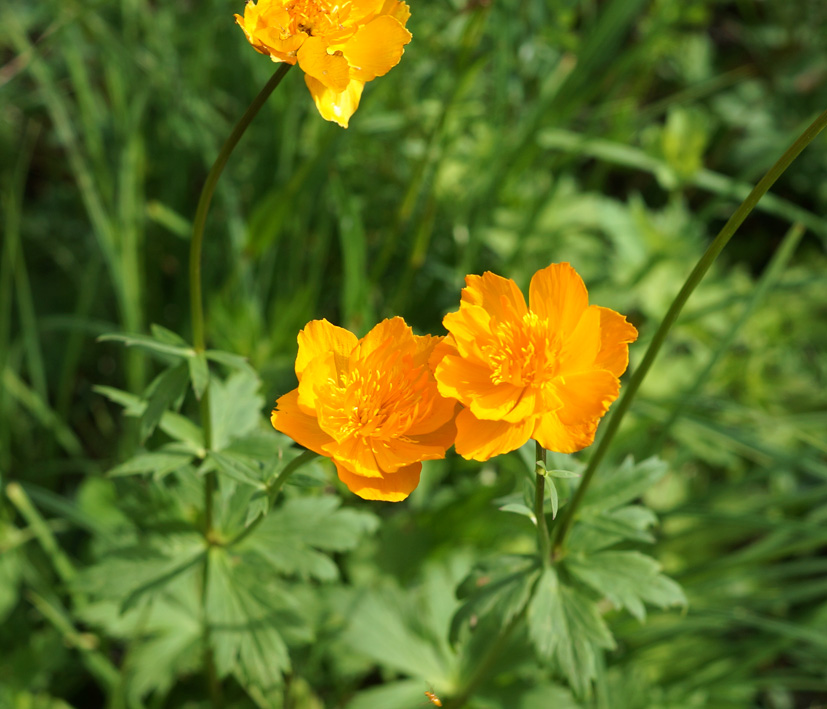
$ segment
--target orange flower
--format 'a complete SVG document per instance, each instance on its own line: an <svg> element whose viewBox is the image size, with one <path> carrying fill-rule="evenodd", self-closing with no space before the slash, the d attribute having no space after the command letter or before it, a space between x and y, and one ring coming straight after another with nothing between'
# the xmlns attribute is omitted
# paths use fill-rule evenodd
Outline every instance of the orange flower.
<svg viewBox="0 0 827 709"><path fill-rule="evenodd" d="M298 388L279 398L271 419L273 426L306 447L333 460L340 478L352 492L366 499L397 501L405 499L419 482L422 460L442 459L455 438L455 402L440 396L428 365L429 358L441 338L414 335L402 318L397 317L380 323L360 340L353 334L324 320L311 321L298 335L299 348L295 368L299 383Z"/></svg>
<svg viewBox="0 0 827 709"><path fill-rule="evenodd" d="M411 13L406 3L396 0L346 0L335 2L328 0L259 0L257 4L250 0L245 5L244 17L235 15L249 42L259 52L269 56L275 62L297 63L305 73L305 81L322 117L347 128L350 116L356 111L365 83L385 74L398 63L412 34L404 27Z"/></svg>
<svg viewBox="0 0 827 709"><path fill-rule="evenodd" d="M445 316L443 323L450 333L436 349L431 361L441 395L458 400L465 408L457 416L456 449L463 457L480 461L517 449L532 437L548 450L571 453L592 444L597 424L619 393L619 377L628 366L628 344L637 338L637 330L618 312L588 304L588 294L582 279L567 262L540 269L530 281L529 308L514 281L487 272L482 276L468 275L458 311Z"/></svg>

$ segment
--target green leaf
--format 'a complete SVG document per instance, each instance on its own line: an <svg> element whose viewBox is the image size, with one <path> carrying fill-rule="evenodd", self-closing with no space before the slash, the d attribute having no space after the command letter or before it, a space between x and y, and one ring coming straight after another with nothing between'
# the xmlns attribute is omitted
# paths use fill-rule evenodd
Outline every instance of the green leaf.
<svg viewBox="0 0 827 709"><path fill-rule="evenodd" d="M159 479L172 472L192 462L194 456L184 453L171 453L155 452L151 453L139 454L112 469L107 473L111 477L120 477L141 474L152 473L155 479Z"/></svg>
<svg viewBox="0 0 827 709"><path fill-rule="evenodd" d="M334 562L319 550L337 552L353 549L364 535L377 529L378 521L372 514L352 509L338 509L341 502L338 497L327 496L288 499L283 506L269 514L258 527L235 548L241 553L247 553L268 564L279 573L327 581L338 579L338 569Z"/></svg>
<svg viewBox="0 0 827 709"><path fill-rule="evenodd" d="M657 561L637 551L604 551L587 555L569 555L564 562L565 567L574 577L604 596L618 608L624 607L641 622L645 619L644 601L663 607L671 605L686 605L686 599L680 587L674 582L660 574L660 566Z"/></svg>
<svg viewBox="0 0 827 709"><path fill-rule="evenodd" d="M614 648L614 641L599 612L595 603L577 590L561 583L555 569L544 569L538 581L528 608L529 636L540 658L557 666L577 695L583 697L589 694L592 680L596 677L597 655L601 650Z"/></svg>
<svg viewBox="0 0 827 709"><path fill-rule="evenodd" d="M552 518L555 519L557 514L559 501L558 496L558 492L555 484L552 478L548 477L546 479L549 489L552 513Z"/></svg>
<svg viewBox="0 0 827 709"><path fill-rule="evenodd" d="M439 641L419 619L419 614L430 615L430 598L422 597L414 591L404 591L392 585L386 585L379 589L364 593L353 615L345 638L348 645L383 666L406 674L418 676L425 682L432 683L438 687L452 684L452 670L456 662L456 656L449 647ZM450 587L446 587L443 592L446 598L453 601ZM428 689L426 684L421 691Z"/></svg>
<svg viewBox="0 0 827 709"><path fill-rule="evenodd" d="M196 398L200 400L204 393L209 383L209 371L206 354L203 352L198 352L187 358L187 361L191 380Z"/></svg>
<svg viewBox="0 0 827 709"><path fill-rule="evenodd" d="M582 476L578 473L576 473L571 471L559 469L552 470L547 470L545 474L549 477L561 479L567 479L578 478Z"/></svg>
<svg viewBox="0 0 827 709"><path fill-rule="evenodd" d="M656 540L648 530L657 523L657 516L648 508L638 505L630 505L592 517L578 520L569 538L569 548L574 551L592 552L612 546L622 541L631 541L641 543L652 543Z"/></svg>
<svg viewBox="0 0 827 709"><path fill-rule="evenodd" d="M74 590L102 598L116 600L122 613L127 612L141 601L153 599L175 581L195 573L197 565L203 561L206 551L203 538L199 534L188 533L157 538L154 542L159 548L148 546L132 547L114 550L99 563L80 572L73 584Z"/></svg>
<svg viewBox="0 0 827 709"><path fill-rule="evenodd" d="M250 588L245 577L234 573L235 564L225 550L214 548L209 552L207 614L211 629L210 636L214 651L216 669L220 677L233 673L243 686L256 688L264 692L268 692L281 685L283 673L290 670L290 660L287 647L279 631L279 615L263 605Z"/></svg>
<svg viewBox="0 0 827 709"><path fill-rule="evenodd" d="M152 353L160 353L166 355L171 355L176 357L185 358L192 356L195 351L189 346L184 346L177 344L172 344L164 339L156 339L155 337L139 334L127 334L112 333L102 335L97 338L97 342L114 341L121 342L128 346L134 346Z"/></svg>
<svg viewBox="0 0 827 709"><path fill-rule="evenodd" d="M231 368L241 370L254 377L258 375L246 358L227 352L216 350L208 350L205 352L207 359L224 365Z"/></svg>
<svg viewBox="0 0 827 709"><path fill-rule="evenodd" d="M457 597L466 599L452 618L449 634L449 640L453 646L458 642L461 630L474 617L481 618L493 613L498 618L501 625L506 625L526 607L539 574L536 557L501 557L488 564L479 564L457 588Z"/></svg>
<svg viewBox="0 0 827 709"><path fill-rule="evenodd" d="M190 347L189 343L176 333L160 325L153 323L150 328L153 338L157 341L172 345L186 348Z"/></svg>
<svg viewBox="0 0 827 709"><path fill-rule="evenodd" d="M203 435L200 428L187 418L171 411L166 411L161 417L159 428L173 438L187 444L194 455L203 455ZM147 402L132 394L112 387L102 386L94 386L93 390L125 408L124 414L133 417L141 417L147 406Z"/></svg>
<svg viewBox="0 0 827 709"><path fill-rule="evenodd" d="M243 484L254 487L259 490L267 491L266 484L262 481L261 467L257 466L254 459L229 451L222 452L212 452L208 455L208 459L213 461L219 472Z"/></svg>
<svg viewBox="0 0 827 709"><path fill-rule="evenodd" d="M424 709L428 706L424 691L430 686L425 684L421 679L415 680L402 680L384 683L380 686L371 688L357 693L346 705L346 709L408 709L419 706Z"/></svg>
<svg viewBox="0 0 827 709"><path fill-rule="evenodd" d="M521 502L514 502L499 507L500 511L510 512L522 515L534 519L534 511Z"/></svg>
<svg viewBox="0 0 827 709"><path fill-rule="evenodd" d="M147 404L141 416L140 429L140 435L141 441L145 441L153 432L167 409L182 397L186 390L187 378L186 366L182 363L167 369L158 376L148 388L146 398Z"/></svg>
<svg viewBox="0 0 827 709"><path fill-rule="evenodd" d="M221 450L230 445L234 439L241 438L258 429L261 423L264 398L259 394L260 382L257 376L246 371L234 371L224 382L217 377L213 377L210 390L210 407L212 427L212 450Z"/></svg>
<svg viewBox="0 0 827 709"><path fill-rule="evenodd" d="M616 508L639 497L665 475L669 466L663 461L654 457L635 464L631 456L628 456L616 471L607 471L602 475L597 477L595 484L585 494L579 516L584 517Z"/></svg>

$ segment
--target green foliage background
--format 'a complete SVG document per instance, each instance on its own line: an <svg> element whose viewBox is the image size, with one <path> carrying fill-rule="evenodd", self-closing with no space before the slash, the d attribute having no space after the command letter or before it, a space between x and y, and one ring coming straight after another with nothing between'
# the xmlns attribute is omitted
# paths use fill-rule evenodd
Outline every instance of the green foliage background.
<svg viewBox="0 0 827 709"><path fill-rule="evenodd" d="M468 707L585 707L643 709L718 707L815 708L827 704L827 299L826 140L815 140L758 206L692 299L642 389L573 529L569 561L553 570L530 567L535 532L522 501L533 449L476 465L455 457L426 465L421 486L404 504L365 503L343 489L325 460L303 466L256 530L230 548L223 545L272 505L272 482L300 452L268 426L267 414L277 396L293 387L297 331L321 316L362 334L383 317L400 314L420 333L442 334L441 316L456 307L464 275L490 269L526 285L533 272L551 262L570 261L585 278L592 301L630 315L642 334L632 351L632 369L694 263L743 196L822 109L827 95L827 6L820 2L582 0L412 3L411 41L399 66L369 86L347 132L318 118L298 70L289 73L232 155L208 220L205 253L209 358L195 358L189 348L187 256L190 222L204 177L234 123L275 68L250 48L231 19L240 2L10 0L0 10L0 181L3 237L0 284L0 708L261 706L408 709L424 705L426 689L451 698L483 669ZM215 546L200 537L203 474L218 471ZM194 393L210 376L214 448L204 452ZM525 620L487 666L488 650L514 618ZM547 466L578 472L587 451ZM215 652L204 670L204 616ZM556 481L562 507L576 478ZM211 590L204 608L198 593L205 567Z"/></svg>

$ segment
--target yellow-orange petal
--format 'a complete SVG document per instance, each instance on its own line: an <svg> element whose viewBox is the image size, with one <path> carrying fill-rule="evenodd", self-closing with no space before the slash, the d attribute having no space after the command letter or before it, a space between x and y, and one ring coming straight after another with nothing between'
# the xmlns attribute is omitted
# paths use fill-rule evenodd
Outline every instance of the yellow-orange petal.
<svg viewBox="0 0 827 709"><path fill-rule="evenodd" d="M363 360L390 342L395 350L407 352L415 352L416 346L412 329L408 326L403 318L397 316L382 321L373 327L359 342L359 346L353 352L353 358Z"/></svg>
<svg viewBox="0 0 827 709"><path fill-rule="evenodd" d="M601 346L595 362L595 367L608 370L618 377L626 370L629 361L628 350L628 345L637 339L638 333L635 327L627 321L624 316L608 308L596 306L600 313Z"/></svg>
<svg viewBox="0 0 827 709"><path fill-rule="evenodd" d="M618 377L606 370L593 370L593 371L570 374L555 380L555 387L563 405L557 412L562 422L567 425L572 424L583 424L591 421L595 421L604 415L610 405L618 396L620 384Z"/></svg>
<svg viewBox="0 0 827 709"><path fill-rule="evenodd" d="M490 272L485 272L482 276L474 275L466 276L466 287L462 289L461 300L462 304L481 306L492 318L493 324L520 320L527 312L526 302L522 293L513 280L502 277Z"/></svg>
<svg viewBox="0 0 827 709"><path fill-rule="evenodd" d="M396 18L402 25L405 25L411 14L409 6L406 3L399 0L385 0L378 14L383 15L389 15Z"/></svg>
<svg viewBox="0 0 827 709"><path fill-rule="evenodd" d="M532 436L546 450L564 453L573 453L583 449L593 443L598 421L597 419L581 424L568 425L563 423L557 413L553 412L538 417Z"/></svg>
<svg viewBox="0 0 827 709"><path fill-rule="evenodd" d="M425 437L418 437L416 441L404 438L390 439L375 438L371 440L369 444L379 468L383 474L394 473L399 470L420 461L441 459L445 457L446 447L432 442L424 444Z"/></svg>
<svg viewBox="0 0 827 709"><path fill-rule="evenodd" d="M569 263L550 264L551 265L535 273L531 280L529 292L529 306L532 311L548 321L550 329L560 333L564 338L574 330L588 305L588 294L584 282Z"/></svg>
<svg viewBox="0 0 827 709"><path fill-rule="evenodd" d="M446 314L443 319L443 325L453 337L453 344L463 358L472 359L481 364L487 361L483 352L484 346L493 339L492 330L492 315L481 305L468 305L463 303L458 311Z"/></svg>
<svg viewBox="0 0 827 709"><path fill-rule="evenodd" d="M342 51L351 69L351 77L366 82L385 74L398 63L404 51L404 45L411 41L412 35L395 17L386 15L376 17L358 30L343 46Z"/></svg>
<svg viewBox="0 0 827 709"><path fill-rule="evenodd" d="M298 390L294 390L277 399L277 407L271 412L271 423L275 429L289 436L301 445L323 456L329 455L328 449L334 442L332 438L321 430L316 418L304 412L298 405Z"/></svg>
<svg viewBox="0 0 827 709"><path fill-rule="evenodd" d="M383 0L351 0L350 5L350 12L348 17L349 23L363 24L374 15L382 14Z"/></svg>
<svg viewBox="0 0 827 709"><path fill-rule="evenodd" d="M459 414L456 421L457 431L455 446L457 453L470 460L485 461L496 455L507 453L521 447L531 436L534 425L533 419L527 419L518 423L510 423L503 421L491 421L479 420L467 409L463 409Z"/></svg>
<svg viewBox="0 0 827 709"><path fill-rule="evenodd" d="M361 436L350 436L330 447L329 455L336 461L341 463L358 475L370 478L380 478L385 473L378 464L373 450Z"/></svg>
<svg viewBox="0 0 827 709"><path fill-rule="evenodd" d="M358 107L365 82L354 79L351 79L346 89L338 93L333 91L313 77L306 74L305 81L320 115L326 120L336 123L345 128L349 126L349 120Z"/></svg>
<svg viewBox="0 0 827 709"><path fill-rule="evenodd" d="M347 375L349 368L347 357L335 351L328 351L313 358L308 363L299 379L298 392L298 405L308 412L315 411L318 417L320 404L323 404L331 382L338 382Z"/></svg>
<svg viewBox="0 0 827 709"><path fill-rule="evenodd" d="M439 392L445 397L455 398L472 411L477 418L488 420L503 420L511 422L517 422L534 413L534 395L523 387L504 382L496 384L492 382L490 369L482 365L478 365L462 357L448 356L441 361L435 373Z"/></svg>
<svg viewBox="0 0 827 709"><path fill-rule="evenodd" d="M564 375L571 373L598 369L594 363L601 346L601 315L599 309L595 306L589 306L582 314L575 328L563 342L559 356L559 374Z"/></svg>
<svg viewBox="0 0 827 709"><path fill-rule="evenodd" d="M426 437L430 437L443 429L448 424L453 425L457 410L457 402L452 398L444 398L434 391L432 404L430 410L422 414L420 419L412 422L405 435L415 440ZM444 448L451 447L455 431L449 438Z"/></svg>
<svg viewBox="0 0 827 709"><path fill-rule="evenodd" d="M301 69L307 74L318 80L327 88L336 93L340 93L346 90L350 81L348 61L340 54L328 54L326 42L320 37L310 36L300 46L297 53L298 62Z"/></svg>
<svg viewBox="0 0 827 709"><path fill-rule="evenodd" d="M309 37L306 33L299 33L282 37L279 29L274 27L267 27L255 32L254 36L256 40L261 41L274 61L285 61L293 65L297 62L296 54Z"/></svg>
<svg viewBox="0 0 827 709"><path fill-rule="evenodd" d="M414 441L418 443L429 447L432 446L442 449L444 458L445 452L454 444L456 437L456 425L455 421L458 409L457 402L445 400L450 406L450 412L449 416L438 428L425 432L420 432L416 431L412 428L409 432L409 437ZM428 424L433 424L433 421L429 419Z"/></svg>
<svg viewBox="0 0 827 709"><path fill-rule="evenodd" d="M458 356L458 351L456 345L455 340L452 334L448 334L437 343L431 353L428 361L428 365L431 372L435 372L439 364L444 357L451 355Z"/></svg>
<svg viewBox="0 0 827 709"><path fill-rule="evenodd" d="M301 380L304 370L313 359L327 354L332 351L343 357L347 358L359 342L357 337L346 329L336 326L324 319L311 321L300 331L297 339L299 347L295 365L296 376Z"/></svg>
<svg viewBox="0 0 827 709"><path fill-rule="evenodd" d="M376 478L369 478L363 477L352 471L338 461L334 460L339 478L348 488L353 493L364 499L397 502L405 499L415 489L419 482L422 465L418 463L399 470L395 473Z"/></svg>

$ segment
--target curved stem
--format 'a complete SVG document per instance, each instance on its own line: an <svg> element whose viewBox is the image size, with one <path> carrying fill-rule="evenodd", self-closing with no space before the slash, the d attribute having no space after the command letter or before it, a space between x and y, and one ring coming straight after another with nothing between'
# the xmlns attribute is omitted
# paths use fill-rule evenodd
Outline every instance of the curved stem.
<svg viewBox="0 0 827 709"><path fill-rule="evenodd" d="M597 448L590 458L581 483L571 501L563 511L555 532L555 549L562 548L576 512L598 467L602 461L616 433L640 386L689 297L703 278L720 253L762 197L810 142L827 126L827 111L823 111L762 178L729 219L698 262L674 300L650 344L642 361L626 386L624 395L613 412Z"/></svg>
<svg viewBox="0 0 827 709"><path fill-rule="evenodd" d="M219 178L233 150L253 119L290 68L290 64L282 64L251 103L223 145L208 175L200 195L193 223L189 269L192 330L195 352L203 352L205 348L205 333L201 273L202 251L204 232L208 210ZM209 472L205 480L204 521L204 536L210 541L212 530L213 506L212 501L215 485L215 473ZM211 420L209 400L209 389L203 393L199 403L205 450L209 451L211 447Z"/></svg>
<svg viewBox="0 0 827 709"><path fill-rule="evenodd" d="M544 513L545 490L545 480L546 450L535 440L537 466L535 470L535 494L534 511L537 528L538 550L543 566L549 566L551 559L551 548L549 532Z"/></svg>
<svg viewBox="0 0 827 709"><path fill-rule="evenodd" d="M464 706L473 695L479 685L489 678L489 672L504 649L511 634L517 626L525 617L527 610L527 605L523 610L515 615L491 645L486 654L477 666L472 676L464 686L459 693L445 703L444 709L459 709Z"/></svg>
<svg viewBox="0 0 827 709"><path fill-rule="evenodd" d="M282 64L251 103L223 145L207 177L200 195L194 218L190 252L189 277L192 330L194 348L197 354L203 352L206 345L201 275L202 247L207 214L219 178L233 150L251 122L292 65ZM208 589L209 567L209 552L205 557L201 590L201 603L204 662L207 675L212 707L222 707L221 689L215 668L206 609ZM204 535L208 544L213 545L213 500L216 481L214 471L206 475L204 486ZM205 452L211 449L211 418L208 387L203 392L199 403Z"/></svg>
<svg viewBox="0 0 827 709"><path fill-rule="evenodd" d="M201 193L194 218L190 254L189 274L190 284L191 313L194 349L198 352L205 350L205 335L201 280L201 259L204 229L209 208L218 180L233 150L251 122L292 65L283 63L259 93L242 116L225 142L208 175Z"/></svg>

